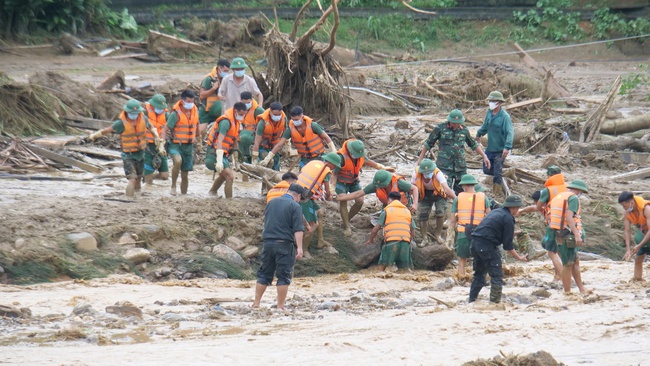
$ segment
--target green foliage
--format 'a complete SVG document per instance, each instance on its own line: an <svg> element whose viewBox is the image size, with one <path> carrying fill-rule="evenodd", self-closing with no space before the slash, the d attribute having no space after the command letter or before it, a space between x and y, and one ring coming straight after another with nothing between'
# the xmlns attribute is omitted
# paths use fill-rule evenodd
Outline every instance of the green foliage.
<svg viewBox="0 0 650 366"><path fill-rule="evenodd" d="M24 36L24 34L41 30L50 33L68 32L74 34L90 31L97 33L105 33L121 35L127 35L137 30L137 24L126 8L121 13L117 13L108 8L106 0L29 0L25 1L13 0L0 0L0 33L7 37L14 36Z"/></svg>
<svg viewBox="0 0 650 366"><path fill-rule="evenodd" d="M511 37L518 41L525 41L529 35L540 35L546 39L556 43L564 43L570 40L575 40L583 38L585 34L584 30L580 27L580 12L570 12L563 9L572 6L572 2L568 0L539 0L536 5L536 9L531 9L524 13L520 11L513 12L513 22L524 29L517 29L511 33Z"/></svg>
<svg viewBox="0 0 650 366"><path fill-rule="evenodd" d="M611 13L609 9L605 8L595 12L592 21L593 28L592 30L592 34L595 38L602 39L606 39L612 36L625 36L625 37L642 35L650 33L650 21L645 18L639 18L632 20L627 20L623 18L618 14Z"/></svg>
<svg viewBox="0 0 650 366"><path fill-rule="evenodd" d="M183 267L189 272L193 272L201 276L208 276L222 270L227 273L229 278L244 280L249 280L254 278L253 274L248 270L239 267L224 261L220 260L208 255L196 254L188 257L178 258L175 265Z"/></svg>
<svg viewBox="0 0 650 366"><path fill-rule="evenodd" d="M340 7L357 8L364 7L371 8L375 7L392 8L396 8L403 6L400 1L396 0L343 0L337 4ZM457 6L457 0L413 0L409 5L418 8L444 8ZM289 0L288 5L292 7L300 7L305 4L306 0ZM331 1L325 0L320 2L324 8L330 7ZM317 6L315 0L312 5Z"/></svg>
<svg viewBox="0 0 650 366"><path fill-rule="evenodd" d="M626 95L639 86L650 85L649 68L648 64L639 64L639 68L642 72L635 73L631 73L626 76L622 79L622 84L619 93L621 95ZM650 95L648 95L646 99L650 101Z"/></svg>

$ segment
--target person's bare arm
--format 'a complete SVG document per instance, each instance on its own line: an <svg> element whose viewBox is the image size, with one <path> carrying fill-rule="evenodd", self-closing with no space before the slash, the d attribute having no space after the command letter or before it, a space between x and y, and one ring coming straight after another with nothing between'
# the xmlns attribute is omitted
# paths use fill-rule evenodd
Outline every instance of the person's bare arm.
<svg viewBox="0 0 650 366"><path fill-rule="evenodd" d="M381 227L380 225L375 225L372 230L370 236L366 242L365 241L364 245L371 245L374 240Z"/></svg>
<svg viewBox="0 0 650 366"><path fill-rule="evenodd" d="M483 159L483 161L487 168L490 169L491 165L489 160L487 156L484 152L479 144L474 150L477 154L481 155Z"/></svg>
<svg viewBox="0 0 650 366"><path fill-rule="evenodd" d="M411 188L410 193L411 194L413 198L413 202L411 206L411 210L414 212L417 212L418 206L419 196L419 192L417 186L413 184L411 184Z"/></svg>
<svg viewBox="0 0 650 366"><path fill-rule="evenodd" d="M294 233L295 241L297 246L297 250L296 259L298 260L302 258L303 254L302 244L303 240L304 233L303 231L299 231Z"/></svg>
<svg viewBox="0 0 650 366"><path fill-rule="evenodd" d="M582 236L580 232L578 231L574 218L574 214L576 214L572 211L567 209L566 212L566 221L569 227L575 238L576 244L576 246L582 246L583 244Z"/></svg>
<svg viewBox="0 0 650 366"><path fill-rule="evenodd" d="M624 260L628 260L632 257L633 253L630 245L631 241L631 224L627 217L624 217L624 239L626 247L626 253L624 256Z"/></svg>
<svg viewBox="0 0 650 366"><path fill-rule="evenodd" d="M211 95L215 94L216 90L220 87L220 83L218 79L213 81L213 84L211 88L206 90L204 87L201 87L199 93L199 98L203 100L207 99Z"/></svg>
<svg viewBox="0 0 650 366"><path fill-rule="evenodd" d="M420 163L424 158L425 157L428 150L426 147L427 146L424 146L421 151L417 161L416 164L417 165L421 164Z"/></svg>
<svg viewBox="0 0 650 366"><path fill-rule="evenodd" d="M339 195L334 199L337 201L348 201L365 196L365 192L363 190L359 190L357 191L352 193Z"/></svg>
<svg viewBox="0 0 650 366"><path fill-rule="evenodd" d="M257 135L255 137L253 146L252 151L255 151L259 152L259 147L263 136Z"/></svg>
<svg viewBox="0 0 650 366"><path fill-rule="evenodd" d="M452 200L456 198L456 194L455 193L449 186L446 182L441 182L441 184L443 188L443 190L447 196L447 198L452 199Z"/></svg>
<svg viewBox="0 0 650 366"><path fill-rule="evenodd" d="M513 249L508 251L514 258L520 261L528 261L528 257L527 255L523 255L523 256L518 253L517 253L515 249Z"/></svg>
<svg viewBox="0 0 650 366"><path fill-rule="evenodd" d="M287 140L286 138L282 137L276 145L272 148L271 152L275 155L279 152L282 147L286 142Z"/></svg>

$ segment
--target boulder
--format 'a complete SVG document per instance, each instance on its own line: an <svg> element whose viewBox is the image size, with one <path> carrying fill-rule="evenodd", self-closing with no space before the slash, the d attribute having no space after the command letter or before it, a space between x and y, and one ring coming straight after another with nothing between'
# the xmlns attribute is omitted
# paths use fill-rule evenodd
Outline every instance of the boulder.
<svg viewBox="0 0 650 366"><path fill-rule="evenodd" d="M444 245L430 245L423 248L415 247L413 249L413 260L416 268L423 268L431 270L443 270L454 258L454 254L453 250Z"/></svg>
<svg viewBox="0 0 650 366"><path fill-rule="evenodd" d="M93 235L89 233L85 232L81 232L79 233L75 233L67 234L66 238L74 244L77 251L84 252L88 252L97 251L98 249L97 245L97 241Z"/></svg>
<svg viewBox="0 0 650 366"><path fill-rule="evenodd" d="M213 249L213 253L216 257L225 261L232 264L242 267L244 267L246 264L242 257L234 250L226 245L222 244L217 244Z"/></svg>
<svg viewBox="0 0 650 366"><path fill-rule="evenodd" d="M139 264L147 261L150 259L151 255L150 251L146 249L142 248L132 248L127 250L125 254L123 254L123 258L128 261L134 264Z"/></svg>
<svg viewBox="0 0 650 366"><path fill-rule="evenodd" d="M196 251L200 250L201 246L201 244L197 241L193 239L194 240L192 240L185 242L184 247L187 251Z"/></svg>
<svg viewBox="0 0 650 366"><path fill-rule="evenodd" d="M31 318L31 310L28 308L18 308L14 306L8 305L0 305L0 317L24 318Z"/></svg>
<svg viewBox="0 0 650 366"><path fill-rule="evenodd" d="M233 236L229 236L225 241L225 245L236 251L242 251L248 245L238 238Z"/></svg>
<svg viewBox="0 0 650 366"><path fill-rule="evenodd" d="M376 243L369 245L365 245L361 244L355 246L354 251L350 258L355 265L362 268L366 268L378 259L381 253L381 245L377 239Z"/></svg>
<svg viewBox="0 0 650 366"><path fill-rule="evenodd" d="M135 234L130 234L132 233L125 232L120 238L118 242L118 244L122 246L126 246L135 247L136 243L136 239L137 237L138 236L134 237Z"/></svg>
<svg viewBox="0 0 650 366"><path fill-rule="evenodd" d="M124 302L124 303L106 307L106 312L120 316L127 317L135 317L142 318L142 310L133 304L129 302Z"/></svg>
<svg viewBox="0 0 650 366"><path fill-rule="evenodd" d="M96 311L93 309L91 305L87 303L83 303L78 305L73 308L72 314L77 315L95 315Z"/></svg>
<svg viewBox="0 0 650 366"><path fill-rule="evenodd" d="M163 231L159 226L151 224L147 224L142 227L142 231L146 236L152 240L160 239L164 236L164 232Z"/></svg>
<svg viewBox="0 0 650 366"><path fill-rule="evenodd" d="M260 252L260 250L258 246L251 246L253 245L245 247L242 251L242 256L245 258L253 258L258 256Z"/></svg>
<svg viewBox="0 0 650 366"><path fill-rule="evenodd" d="M27 241L23 238L19 238L15 240L14 247L16 250L20 250L21 249L25 246L26 242Z"/></svg>

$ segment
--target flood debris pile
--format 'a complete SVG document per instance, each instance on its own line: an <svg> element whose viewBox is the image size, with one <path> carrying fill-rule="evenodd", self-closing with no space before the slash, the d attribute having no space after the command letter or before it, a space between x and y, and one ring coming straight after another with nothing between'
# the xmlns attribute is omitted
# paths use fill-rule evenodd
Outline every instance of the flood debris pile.
<svg viewBox="0 0 650 366"><path fill-rule="evenodd" d="M249 18L233 18L226 22L214 19L207 21L193 17L181 22L180 27L190 40L197 41L202 41L211 46L221 49L231 49L247 45L262 47L266 31L265 24L261 18L257 17Z"/></svg>
<svg viewBox="0 0 650 366"><path fill-rule="evenodd" d="M484 359L480 359L473 361L463 363L462 366L564 366L565 364L556 361L550 353L542 350L537 352L525 355L507 355L503 354L486 360Z"/></svg>

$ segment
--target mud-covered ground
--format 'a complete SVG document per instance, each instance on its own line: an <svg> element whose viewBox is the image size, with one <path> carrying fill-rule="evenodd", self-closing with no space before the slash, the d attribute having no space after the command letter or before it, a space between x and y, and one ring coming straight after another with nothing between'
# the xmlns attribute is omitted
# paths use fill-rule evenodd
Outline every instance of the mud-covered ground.
<svg viewBox="0 0 650 366"><path fill-rule="evenodd" d="M338 364L457 364L481 357L546 350L566 365L642 365L649 355L644 342L650 335L644 320L648 314L647 283L630 282L633 263L603 260L582 262L583 280L595 293L587 297L563 295L547 259L515 266L507 280L503 307L489 308L485 288L478 304L466 305L468 283L453 278L453 270L380 275L371 268L360 270L330 254L316 252L310 264L300 263L289 296L289 312L280 313L271 308L276 295L271 287L260 311L247 308L253 295L255 258L247 259L251 267L218 269L206 259L215 245L236 236L249 247L260 244L262 204L258 181L244 183L238 176L232 201L207 195L213 174L198 163L191 173L188 196L171 196L168 182L157 181L133 201L124 200L125 180L119 177L81 182L60 182L0 180L0 248L9 264L31 262L35 273L53 263L70 272L49 278L54 284L0 285L1 305L27 309L17 318L3 318L0 340L4 364L109 365L119 360L129 364L164 364L185 360L192 364L277 364L293 360L305 364L322 364L326 359ZM615 199L622 189L647 190L647 181L613 182L609 177L644 165L626 165L615 157L588 159L582 156L563 157L567 179L584 179L591 189L583 209L588 232L585 250L598 253L622 251L621 212ZM90 55L67 57L36 50L30 58L2 55L0 68L17 81L26 81L34 71L57 70L78 81L98 83L118 68L139 78L134 82L159 85L174 78L198 83L209 67L207 63L145 64L132 60L104 60ZM606 47L585 48L534 55L573 94L585 97L603 96L616 76L636 71L641 60L624 56ZM425 115L357 116L353 125L366 139L370 152L378 153L416 131L413 144L418 146L430 128L448 113L448 109L429 108ZM379 80L399 73L406 81L419 74L452 75L465 65L453 64L423 64L397 67L357 69L351 72ZM88 231L99 239L100 253L92 256L75 253L65 241L66 233ZM326 238L345 256L351 242L339 236L340 220L334 204L323 204L327 211ZM125 245L147 247L152 253L152 260L134 267L119 259L124 251L123 233L136 234ZM522 155L522 148L508 158L509 164L543 176L546 155ZM369 196L361 216L353 222L357 228L353 241L360 241L370 232L368 215L376 212L377 200ZM612 107L626 115L648 112L648 104L621 98ZM414 166L411 156L390 155L387 159L401 174L410 175ZM520 217L519 224L536 240L541 235L538 217ZM511 185L513 191L527 196L540 186L528 181ZM518 125L538 117L532 109L511 112ZM69 280L95 268L108 279ZM525 69L515 55L492 60ZM86 178L88 173L55 172L63 177ZM488 186L490 182L479 170L469 170ZM467 113L480 121L483 106ZM375 172L369 168L361 178L367 184ZM395 129L397 121L408 121L408 129ZM381 119L370 132L362 128ZM364 103L364 94L355 94L357 103ZM104 174L122 174L121 166ZM343 272L313 277L308 275Z"/></svg>

